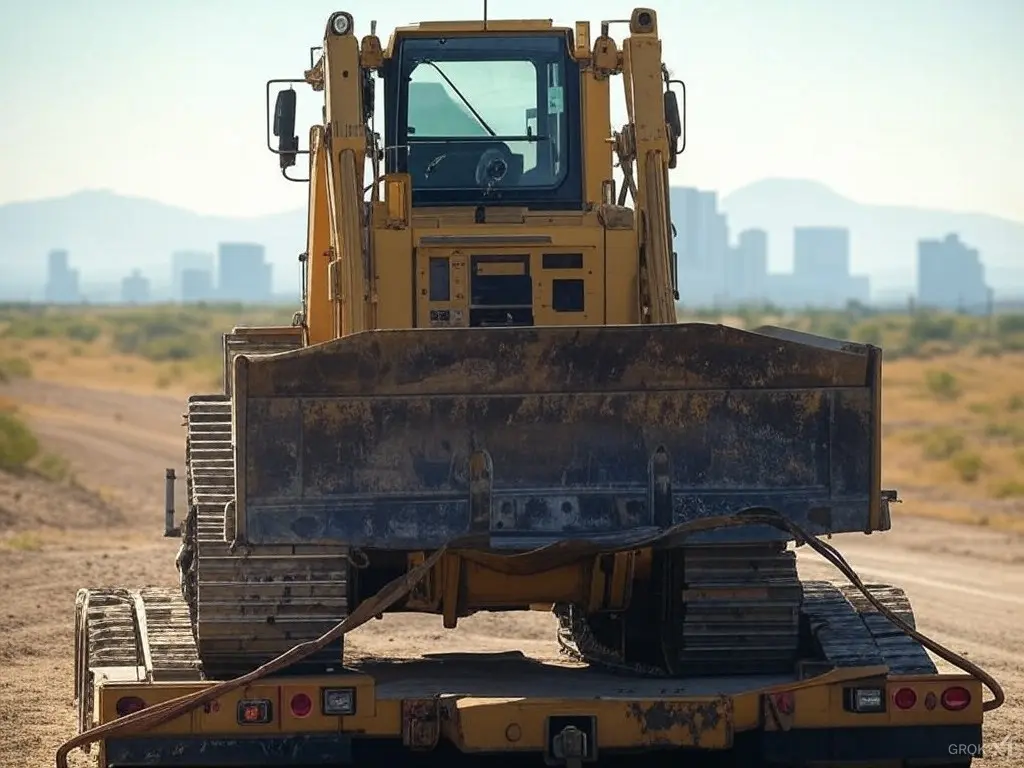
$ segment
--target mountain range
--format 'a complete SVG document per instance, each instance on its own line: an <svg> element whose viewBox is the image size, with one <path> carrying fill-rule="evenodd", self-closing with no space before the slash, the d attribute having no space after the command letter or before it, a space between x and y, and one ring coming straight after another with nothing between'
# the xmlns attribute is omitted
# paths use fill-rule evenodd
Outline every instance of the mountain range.
<svg viewBox="0 0 1024 768"><path fill-rule="evenodd" d="M215 251L218 241L262 242L274 267L276 292L295 292L299 276L297 256L305 245L306 217L302 209L247 219L209 216L147 199L123 196L107 191L88 190L57 198L0 205L0 294L12 299L15 294L39 296L45 279L46 255L54 247L69 250L71 265L80 271L83 284L115 282L136 267L141 270L158 286L170 283L170 254L177 250ZM853 272L872 276L873 296L912 291L916 281L916 242L923 237L941 237L953 232L981 252L988 280L998 295L1024 294L1024 224L983 214L864 204L848 199L821 183L806 180L770 179L753 183L722 198L720 206L727 215L733 239L743 229L758 227L768 231L771 271L788 271L791 261L792 231L795 226L844 226L850 229Z"/></svg>

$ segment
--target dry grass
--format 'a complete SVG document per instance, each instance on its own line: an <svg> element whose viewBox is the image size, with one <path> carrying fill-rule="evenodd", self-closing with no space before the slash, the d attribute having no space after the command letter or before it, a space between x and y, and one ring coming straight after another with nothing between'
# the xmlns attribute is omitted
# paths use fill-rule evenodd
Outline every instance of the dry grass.
<svg viewBox="0 0 1024 768"><path fill-rule="evenodd" d="M139 356L120 353L101 340L87 345L74 345L74 350L62 339L33 339L15 342L17 350L31 360L34 378L42 381L75 382L83 386L140 393L160 391L181 395L220 387L219 373L213 361L199 360L186 362L154 361Z"/></svg>
<svg viewBox="0 0 1024 768"><path fill-rule="evenodd" d="M178 395L219 389L221 382L221 334L237 325L289 324L292 309L224 307L189 307L157 306L144 308L112 308L0 307L0 381L17 377L66 382L73 381L84 386L144 393L156 390Z"/></svg>
<svg viewBox="0 0 1024 768"><path fill-rule="evenodd" d="M883 378L883 418L887 430L883 449L885 484L920 489L935 499L951 497L967 502L989 502L994 512L1021 515L1024 505L1024 354L1016 353L994 358L961 353L927 360L902 359L886 365Z"/></svg>

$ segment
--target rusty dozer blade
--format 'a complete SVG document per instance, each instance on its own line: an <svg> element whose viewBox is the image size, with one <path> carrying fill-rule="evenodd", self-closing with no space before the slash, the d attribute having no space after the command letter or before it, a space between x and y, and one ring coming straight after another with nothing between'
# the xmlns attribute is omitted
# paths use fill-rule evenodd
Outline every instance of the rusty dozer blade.
<svg viewBox="0 0 1024 768"><path fill-rule="evenodd" d="M493 548L525 549L570 538L622 545L690 519L764 508L778 511L815 534L883 529L889 524L880 489L880 349L768 328L753 332L717 325L698 323L650 326L493 328L368 331L295 351L235 358L233 375L238 538L268 544L345 543L361 548L431 549L466 533L489 533ZM785 537L775 529L743 527L702 534L703 541L743 541Z"/></svg>

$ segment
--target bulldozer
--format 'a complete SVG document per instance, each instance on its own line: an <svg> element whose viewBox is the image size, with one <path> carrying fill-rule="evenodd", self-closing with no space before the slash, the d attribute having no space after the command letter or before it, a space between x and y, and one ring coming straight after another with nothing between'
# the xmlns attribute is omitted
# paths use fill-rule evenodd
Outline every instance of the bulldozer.
<svg viewBox="0 0 1024 768"><path fill-rule="evenodd" d="M988 674L919 633L902 589L863 582L826 538L888 531L896 492L882 489L880 348L773 327L751 329L676 321L680 275L673 246L669 177L686 145L686 90L665 66L656 10L636 7L626 20L558 26L549 20L433 21L397 28L384 46L374 28L360 39L351 13L333 13L302 77L267 82L268 144L284 177L309 187L301 305L290 326L234 328L224 335L223 391L190 396L184 420L186 511L175 510L176 471L166 472L165 535L179 538L179 587L81 589L76 598L75 683L79 733L57 751L58 768L73 748L98 745L99 766L363 765L390 759L401 765L461 765L496 759L524 765L649 764L968 766L981 751L984 713L1002 703L1002 692ZM477 611L550 611L559 663L509 654L445 654L443 642L414 659L348 659L344 637L366 621L401 611L434 614L446 630ZM850 582L801 580L794 544L818 552ZM299 149L296 84L323 95L322 116ZM621 77L627 122L613 131L611 82ZM964 671L941 674L928 650ZM308 175L292 176L299 156L308 156ZM620 42L610 36L613 23L629 28Z"/></svg>

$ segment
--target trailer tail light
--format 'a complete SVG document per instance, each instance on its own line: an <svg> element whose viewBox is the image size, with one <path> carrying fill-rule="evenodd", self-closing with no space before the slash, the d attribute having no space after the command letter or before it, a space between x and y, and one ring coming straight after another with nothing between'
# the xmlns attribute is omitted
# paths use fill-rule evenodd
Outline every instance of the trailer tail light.
<svg viewBox="0 0 1024 768"><path fill-rule="evenodd" d="M128 696L117 699L115 706L115 710L118 717L122 717L142 710L146 708L146 704L143 699L136 696Z"/></svg>
<svg viewBox="0 0 1024 768"><path fill-rule="evenodd" d="M323 715L353 715L355 712L355 688L324 688L321 692L321 699Z"/></svg>
<svg viewBox="0 0 1024 768"><path fill-rule="evenodd" d="M968 707L971 703L971 693L965 688L957 686L946 689L941 696L941 703L944 708L950 711L960 711Z"/></svg>
<svg viewBox="0 0 1024 768"><path fill-rule="evenodd" d="M793 692L783 692L770 694L773 705L778 713L784 715L792 715L795 710L796 698Z"/></svg>
<svg viewBox="0 0 1024 768"><path fill-rule="evenodd" d="M893 701L896 707L903 710L911 709L917 704L917 695L913 689L905 687L897 690L893 697Z"/></svg>
<svg viewBox="0 0 1024 768"><path fill-rule="evenodd" d="M306 717L311 713L313 706L312 700L306 693L297 693L291 698L290 705L291 712L295 717L302 718Z"/></svg>
<svg viewBox="0 0 1024 768"><path fill-rule="evenodd" d="M269 723L272 718L272 709L270 700L264 699L249 699L247 700L239 700L237 708L237 722L241 725L260 725Z"/></svg>

